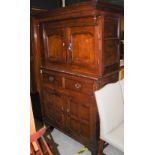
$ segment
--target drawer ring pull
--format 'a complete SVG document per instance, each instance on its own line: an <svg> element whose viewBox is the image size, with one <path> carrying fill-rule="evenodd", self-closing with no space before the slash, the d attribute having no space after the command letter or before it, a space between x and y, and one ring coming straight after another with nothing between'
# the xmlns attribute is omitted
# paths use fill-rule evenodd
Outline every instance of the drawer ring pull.
<svg viewBox="0 0 155 155"><path fill-rule="evenodd" d="M50 82L53 82L54 81L54 77L50 76L49 79Z"/></svg>
<svg viewBox="0 0 155 155"><path fill-rule="evenodd" d="M75 84L75 88L79 89L80 87L81 89L81 84L77 83Z"/></svg>

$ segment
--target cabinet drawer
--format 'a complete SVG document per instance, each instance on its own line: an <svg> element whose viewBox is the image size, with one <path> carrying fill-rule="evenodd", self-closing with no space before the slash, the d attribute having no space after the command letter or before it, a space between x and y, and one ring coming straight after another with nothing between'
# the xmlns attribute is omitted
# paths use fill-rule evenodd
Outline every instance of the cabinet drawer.
<svg viewBox="0 0 155 155"><path fill-rule="evenodd" d="M87 83L86 81L76 80L68 78L65 78L65 87L66 89L75 91L86 94L92 94L93 92L93 83Z"/></svg>
<svg viewBox="0 0 155 155"><path fill-rule="evenodd" d="M50 87L62 87L62 77L53 73L47 74L49 73L43 73L43 80L44 84L45 84Z"/></svg>

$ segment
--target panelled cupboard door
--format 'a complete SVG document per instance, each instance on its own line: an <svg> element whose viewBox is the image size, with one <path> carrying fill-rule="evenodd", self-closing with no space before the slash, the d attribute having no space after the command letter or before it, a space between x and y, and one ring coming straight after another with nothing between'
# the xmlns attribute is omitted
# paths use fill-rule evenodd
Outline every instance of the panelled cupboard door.
<svg viewBox="0 0 155 155"><path fill-rule="evenodd" d="M90 117L90 108L91 102L86 96L85 98L81 97L81 99L74 97L68 96L68 103L67 110L68 114L67 115L67 127L71 135L78 136L82 137L83 139L87 139L91 136Z"/></svg>
<svg viewBox="0 0 155 155"><path fill-rule="evenodd" d="M65 29L63 28L52 28L49 26L45 24L43 28L43 44L45 60L46 65L49 65L51 63L65 63L66 61L66 57L65 40Z"/></svg>
<svg viewBox="0 0 155 155"><path fill-rule="evenodd" d="M54 124L59 128L60 128L64 129L65 127L65 121L66 119L65 114L65 110L66 108L64 96L60 93L53 90L54 91L46 89L44 91L44 99L45 97L44 104L44 113L45 117L49 119Z"/></svg>
<svg viewBox="0 0 155 155"><path fill-rule="evenodd" d="M68 47L70 59L69 60L70 64L73 65L83 67L92 68L96 67L93 65L97 64L96 55L97 51L96 49L95 30L95 26L81 26L77 27L71 27L70 30L69 41L70 39L69 49Z"/></svg>

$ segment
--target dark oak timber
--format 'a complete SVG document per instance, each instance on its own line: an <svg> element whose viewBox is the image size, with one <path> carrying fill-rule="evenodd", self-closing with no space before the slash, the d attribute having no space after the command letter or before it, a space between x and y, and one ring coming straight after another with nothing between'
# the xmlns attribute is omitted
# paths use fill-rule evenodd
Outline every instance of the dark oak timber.
<svg viewBox="0 0 155 155"><path fill-rule="evenodd" d="M36 18L35 16L39 13L42 13L47 11L48 10L33 8L31 8L30 17L30 92L33 93L40 93L40 67L41 63L40 48L40 39L39 26L39 22Z"/></svg>
<svg viewBox="0 0 155 155"><path fill-rule="evenodd" d="M41 86L40 86L42 105L42 113L44 121L49 124L75 139L89 148L93 155L97 154L99 138L99 121L95 98L94 91L99 89L108 83L118 81L119 61L120 53L119 55L120 33L120 15L122 12L122 8L105 3L87 2L53 10L43 13L36 14L35 17L39 25L39 38L38 42L39 44L37 49L41 54L41 65L40 69L41 73Z"/></svg>

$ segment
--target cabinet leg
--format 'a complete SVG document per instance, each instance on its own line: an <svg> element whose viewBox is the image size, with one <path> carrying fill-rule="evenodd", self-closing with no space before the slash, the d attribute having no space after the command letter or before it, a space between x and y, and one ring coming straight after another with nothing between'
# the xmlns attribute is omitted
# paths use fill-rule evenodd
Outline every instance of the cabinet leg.
<svg viewBox="0 0 155 155"><path fill-rule="evenodd" d="M44 123L45 128L46 126L46 131L51 132L53 131L54 127L49 124L45 122Z"/></svg>
<svg viewBox="0 0 155 155"><path fill-rule="evenodd" d="M54 128L52 126L48 126L46 129L46 131L44 137L46 140L51 149L55 155L60 155L60 154L57 148L58 146L58 144L54 142L53 138L51 134L51 133Z"/></svg>
<svg viewBox="0 0 155 155"><path fill-rule="evenodd" d="M93 148L89 151L91 151L91 155L99 155L97 154L98 152L97 147Z"/></svg>
<svg viewBox="0 0 155 155"><path fill-rule="evenodd" d="M96 150L92 150L91 153L91 155L97 155L97 154Z"/></svg>
<svg viewBox="0 0 155 155"><path fill-rule="evenodd" d="M105 155L103 152L103 151L105 148L105 146L106 148L108 144L106 143L104 143L106 142L100 139L99 143L98 154L99 155Z"/></svg>

